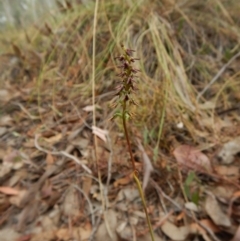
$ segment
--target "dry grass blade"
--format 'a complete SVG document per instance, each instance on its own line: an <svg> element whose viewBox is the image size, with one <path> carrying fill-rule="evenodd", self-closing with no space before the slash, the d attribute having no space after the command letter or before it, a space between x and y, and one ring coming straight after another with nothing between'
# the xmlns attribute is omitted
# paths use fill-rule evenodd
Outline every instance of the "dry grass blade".
<svg viewBox="0 0 240 241"><path fill-rule="evenodd" d="M153 170L154 170L150 159L146 152L145 151L139 139L136 139L138 144L138 149L142 152L143 168L144 168L143 171L143 181L142 188L144 192L149 182L150 177Z"/></svg>

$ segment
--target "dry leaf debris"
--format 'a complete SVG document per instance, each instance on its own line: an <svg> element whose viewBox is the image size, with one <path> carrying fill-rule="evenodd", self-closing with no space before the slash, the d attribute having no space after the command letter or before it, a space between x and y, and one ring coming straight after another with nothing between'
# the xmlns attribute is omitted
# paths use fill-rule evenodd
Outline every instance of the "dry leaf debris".
<svg viewBox="0 0 240 241"><path fill-rule="evenodd" d="M113 98L112 84L113 53L108 51L107 43L113 39L116 30L107 32L115 26L115 6L108 15L100 16L102 24L108 18L106 30L97 32L98 43L97 60L107 68L97 75L96 106L92 105L88 84L91 61L91 36L84 34L91 32L92 22L92 15L86 16L83 25L80 17L70 23L64 22L56 29L47 23L35 30L39 32L26 37L28 44L22 42L22 36L14 43L3 46L9 53L0 54L0 237L9 240L90 240L150 240L139 197L127 165L126 144L117 123L111 123L107 121L112 114L109 109L109 103ZM155 229L155 240L228 240L237 241L239 237L240 198L239 189L239 138L240 134L239 113L239 89L234 80L238 81L239 59L236 50L238 36L233 25L238 12L235 8L228 10L229 6L221 1L209 1L210 7L200 3L187 3L173 8L172 4L164 2L164 10L153 0L153 8L146 8L142 5L137 9L144 12L144 19L137 13L130 21L131 31L124 31L120 35L137 33L141 37L136 43L143 70L139 77L143 84L139 87L143 94L139 99L140 104L135 110L139 128L131 126L131 137L135 161L147 199L148 210ZM100 166L95 165L93 151L93 134L99 137L98 157ZM211 8L209 25L204 22L201 16L208 13ZM95 108L96 114L97 126L92 127L92 112ZM222 19L217 25L220 32L215 35L214 20ZM60 6L64 12L74 9L68 4ZM99 189L98 168L100 169L103 192ZM161 18L150 10L156 8L162 13ZM118 6L125 6L128 10L130 3L126 1ZM191 89L199 93L197 100ZM139 31L142 27L146 28L142 36ZM211 6L219 5L218 12ZM126 39L137 39L130 34ZM205 80L213 80L209 86ZM195 14L199 9L202 14ZM152 149L157 146L157 153ZM103 200L106 206L102 206Z"/></svg>

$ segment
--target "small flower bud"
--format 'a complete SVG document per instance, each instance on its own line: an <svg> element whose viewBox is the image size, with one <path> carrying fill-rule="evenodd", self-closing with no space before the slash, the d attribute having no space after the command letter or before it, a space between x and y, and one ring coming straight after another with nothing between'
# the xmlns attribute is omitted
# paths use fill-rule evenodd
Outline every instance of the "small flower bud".
<svg viewBox="0 0 240 241"><path fill-rule="evenodd" d="M126 53L128 56L132 56L132 53L136 51L132 50L133 49L126 49Z"/></svg>

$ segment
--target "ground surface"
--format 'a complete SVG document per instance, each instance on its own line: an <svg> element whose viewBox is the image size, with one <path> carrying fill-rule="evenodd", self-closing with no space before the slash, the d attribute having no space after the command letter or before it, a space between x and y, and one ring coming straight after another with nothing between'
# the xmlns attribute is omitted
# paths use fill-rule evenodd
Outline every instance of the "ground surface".
<svg viewBox="0 0 240 241"><path fill-rule="evenodd" d="M240 186L239 182L240 122L239 92L240 56L239 4L234 1L209 0L202 3L198 1L164 1L160 4L156 1L118 1L102 1L99 6L98 15L94 15L94 5L59 6L61 13L36 26L20 30L12 30L1 35L0 78L0 241L99 240L151 240L140 198L134 182L121 121L117 119L110 121L115 111L113 107L115 88L119 82L116 58L121 52L121 43L136 50L134 57L140 58L136 65L139 70L135 100L139 104L130 111L135 114L128 122L133 153L145 193L149 215L155 232L155 240L206 240L240 240L239 209ZM92 42L96 36L96 58L94 62ZM93 23L94 16L98 19L95 33Z"/></svg>

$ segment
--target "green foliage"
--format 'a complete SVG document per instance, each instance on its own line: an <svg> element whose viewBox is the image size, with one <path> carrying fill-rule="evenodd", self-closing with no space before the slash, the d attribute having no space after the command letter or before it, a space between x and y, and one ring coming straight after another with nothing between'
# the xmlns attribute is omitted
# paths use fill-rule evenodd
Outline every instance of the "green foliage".
<svg viewBox="0 0 240 241"><path fill-rule="evenodd" d="M198 205L200 197L199 179L197 178L196 174L192 171L190 171L184 183L184 190L185 194L189 200Z"/></svg>

